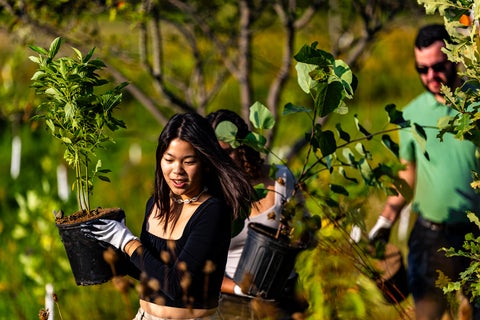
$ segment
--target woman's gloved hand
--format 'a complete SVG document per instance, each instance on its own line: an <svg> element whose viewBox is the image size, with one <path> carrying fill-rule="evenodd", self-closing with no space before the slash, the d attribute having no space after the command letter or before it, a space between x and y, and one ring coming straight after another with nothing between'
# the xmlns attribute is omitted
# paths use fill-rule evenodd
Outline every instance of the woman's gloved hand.
<svg viewBox="0 0 480 320"><path fill-rule="evenodd" d="M100 219L94 222L89 222L82 224L81 231L84 232L85 236L91 238L101 241L107 242L118 249L124 251L126 244L132 240L139 240L139 238L133 235L127 227L126 227L124 218L121 222L114 220L104 219Z"/></svg>
<svg viewBox="0 0 480 320"><path fill-rule="evenodd" d="M379 216L375 225L374 226L370 231L368 236L370 243L374 243L378 241L383 241L384 243L388 243L393 222L386 218L382 216Z"/></svg>

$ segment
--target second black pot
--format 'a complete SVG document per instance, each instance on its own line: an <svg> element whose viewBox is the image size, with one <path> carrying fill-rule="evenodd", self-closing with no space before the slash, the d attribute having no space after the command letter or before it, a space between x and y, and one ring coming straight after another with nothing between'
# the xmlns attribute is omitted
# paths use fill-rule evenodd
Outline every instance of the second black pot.
<svg viewBox="0 0 480 320"><path fill-rule="evenodd" d="M247 240L234 276L234 281L241 286L245 294L261 297L265 299L274 299L281 295L288 279L291 275L295 264L295 260L298 253L304 249L303 247L293 246L289 243L288 239L275 239L276 230L261 224L251 222L248 226L248 235Z"/></svg>

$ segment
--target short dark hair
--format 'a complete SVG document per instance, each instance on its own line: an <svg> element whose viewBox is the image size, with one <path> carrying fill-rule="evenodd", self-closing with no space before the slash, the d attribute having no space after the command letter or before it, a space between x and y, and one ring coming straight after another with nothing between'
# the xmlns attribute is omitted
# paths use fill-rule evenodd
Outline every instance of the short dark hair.
<svg viewBox="0 0 480 320"><path fill-rule="evenodd" d="M415 47L419 49L428 47L437 41L441 41L450 42L451 38L444 25L440 24L428 24L430 25L423 26L418 32L417 36L415 40Z"/></svg>

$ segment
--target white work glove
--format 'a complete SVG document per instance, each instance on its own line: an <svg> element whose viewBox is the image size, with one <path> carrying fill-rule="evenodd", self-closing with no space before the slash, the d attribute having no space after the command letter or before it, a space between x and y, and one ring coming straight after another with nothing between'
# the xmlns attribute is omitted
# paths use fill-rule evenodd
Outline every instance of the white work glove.
<svg viewBox="0 0 480 320"><path fill-rule="evenodd" d="M99 219L98 221L92 222L88 222L83 224L81 229L85 234L85 236L96 239L97 240L106 242L119 249L123 251L127 243L132 240L138 240L138 237L134 236L130 231L125 225L125 221L124 219L120 222L115 220L103 219Z"/></svg>
<svg viewBox="0 0 480 320"><path fill-rule="evenodd" d="M234 290L235 295L247 297L251 297L248 295L243 293L242 289L236 284L235 284L234 288L233 292Z"/></svg>
<svg viewBox="0 0 480 320"><path fill-rule="evenodd" d="M368 237L370 242L373 243L379 241L379 240L388 243L390 235L391 228L393 224L393 222L386 218L382 216L379 216L376 223L372 229L370 231Z"/></svg>

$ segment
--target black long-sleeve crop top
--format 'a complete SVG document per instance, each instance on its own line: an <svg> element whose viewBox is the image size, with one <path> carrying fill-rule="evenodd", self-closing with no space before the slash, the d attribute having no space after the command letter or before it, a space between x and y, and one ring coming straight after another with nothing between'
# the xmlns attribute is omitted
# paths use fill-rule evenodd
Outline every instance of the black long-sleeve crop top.
<svg viewBox="0 0 480 320"><path fill-rule="evenodd" d="M154 202L151 197L147 203L147 208L141 234L142 247L138 248L131 256L131 260L142 273L141 282L141 299L163 305L174 307L207 309L217 307L220 290L225 268L230 240L230 234L232 210L225 202L216 198L209 198L198 207L186 225L182 236L177 240L167 240L156 236L146 231L146 225Z"/></svg>

